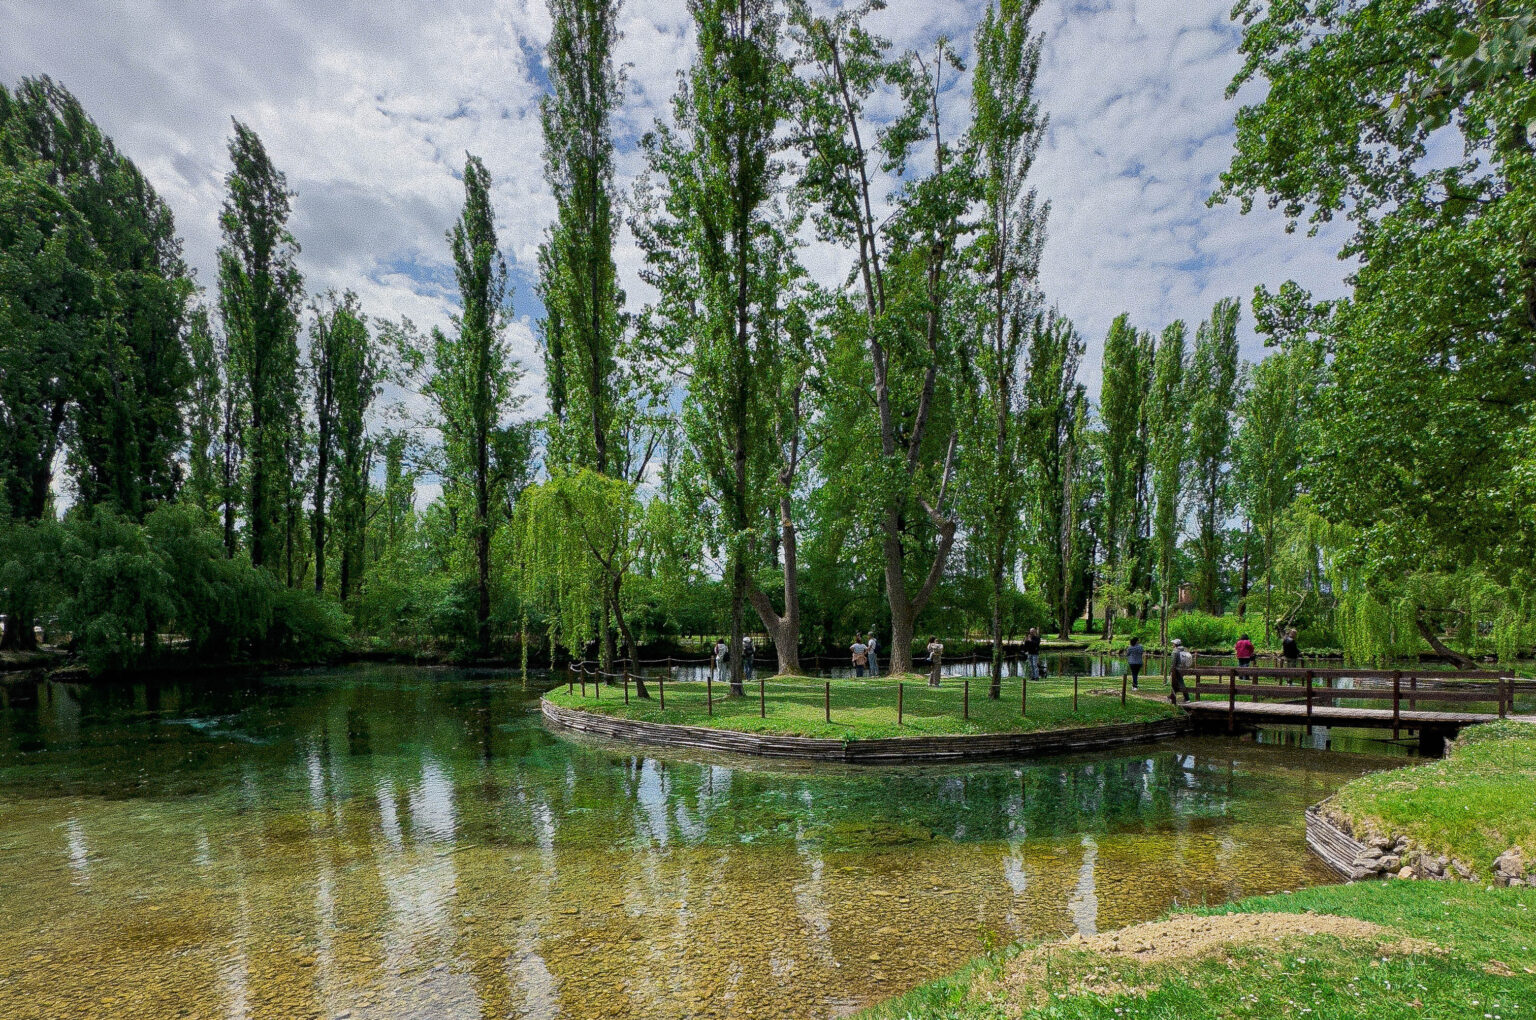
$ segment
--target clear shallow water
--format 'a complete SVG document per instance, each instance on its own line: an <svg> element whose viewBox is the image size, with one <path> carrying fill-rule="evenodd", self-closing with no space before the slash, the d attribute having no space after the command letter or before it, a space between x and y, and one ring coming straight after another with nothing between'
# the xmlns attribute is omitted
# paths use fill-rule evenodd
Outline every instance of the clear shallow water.
<svg viewBox="0 0 1536 1020"><path fill-rule="evenodd" d="M1331 880L1305 850L1301 809L1385 759L1194 739L1074 759L876 771L666 758L624 747L569 743L550 736L537 720L538 684L452 671L373 667L280 677L230 690L194 683L105 689L34 683L7 687L0 709L0 1010L5 1017L835 1017L950 970L991 942L1099 930L1160 915L1176 902L1211 902Z"/></svg>

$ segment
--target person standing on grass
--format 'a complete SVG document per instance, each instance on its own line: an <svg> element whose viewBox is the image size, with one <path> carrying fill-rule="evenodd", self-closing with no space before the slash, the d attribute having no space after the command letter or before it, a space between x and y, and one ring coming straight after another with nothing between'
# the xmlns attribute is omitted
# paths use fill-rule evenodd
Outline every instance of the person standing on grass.
<svg viewBox="0 0 1536 1020"><path fill-rule="evenodd" d="M714 663L715 677L723 679L726 665L729 658L729 647L722 639L718 639L714 649Z"/></svg>
<svg viewBox="0 0 1536 1020"><path fill-rule="evenodd" d="M880 673L878 654L878 641L875 633L872 631L867 634L866 644L870 677L878 677Z"/></svg>
<svg viewBox="0 0 1536 1020"><path fill-rule="evenodd" d="M1173 639L1173 651L1171 669L1171 688L1170 701L1176 703L1181 693L1186 704L1191 700L1185 685L1183 674L1185 670L1193 667L1195 663L1194 655L1184 648L1181 639Z"/></svg>
<svg viewBox="0 0 1536 1020"><path fill-rule="evenodd" d="M1144 664L1145 647L1137 636L1132 636L1126 655L1126 661L1131 680L1131 687L1139 690L1139 675Z"/></svg>
<svg viewBox="0 0 1536 1020"><path fill-rule="evenodd" d="M938 641L937 637L931 635L926 648L930 664L929 687L940 687L940 681L942 662L943 644Z"/></svg>
<svg viewBox="0 0 1536 1020"><path fill-rule="evenodd" d="M1040 676L1040 659L1041 639L1039 629L1032 627L1023 645L1023 650L1025 654L1028 666L1028 678L1032 680L1038 680Z"/></svg>
<svg viewBox="0 0 1536 1020"><path fill-rule="evenodd" d="M868 648L856 634L855 640L850 647L851 661L855 671L855 676L859 678L864 677L866 667L868 663Z"/></svg>
<svg viewBox="0 0 1536 1020"><path fill-rule="evenodd" d="M1234 653L1239 667L1249 667L1253 665L1255 654L1255 648L1248 634L1243 633L1234 646Z"/></svg>
<svg viewBox="0 0 1536 1020"><path fill-rule="evenodd" d="M754 678L754 659L755 649L752 637L748 635L742 638L742 662L744 679L749 680Z"/></svg>

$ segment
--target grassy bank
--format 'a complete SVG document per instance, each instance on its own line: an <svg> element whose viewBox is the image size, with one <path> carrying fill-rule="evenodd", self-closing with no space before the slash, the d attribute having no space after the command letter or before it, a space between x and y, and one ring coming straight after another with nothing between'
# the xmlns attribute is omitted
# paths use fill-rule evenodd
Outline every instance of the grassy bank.
<svg viewBox="0 0 1536 1020"><path fill-rule="evenodd" d="M1468 728L1444 759L1362 777L1345 785L1329 806L1348 821L1358 836L1368 833L1408 837L1417 847L1468 863L1485 880L1490 875L1494 859L1513 846L1522 846L1528 855L1536 855L1536 725L1504 721Z"/></svg>
<svg viewBox="0 0 1536 1020"><path fill-rule="evenodd" d="M1176 915L1165 922L1136 926L1116 933L1031 948L1014 948L978 959L962 971L858 1015L865 1020L999 1020L1003 1017L1122 1020L1126 1018L1319 1017L1331 1020L1396 1020L1474 1017L1513 1018L1536 1016L1536 892L1448 883L1394 882L1325 887L1276 896L1251 898L1221 909Z"/></svg>
<svg viewBox="0 0 1536 1020"><path fill-rule="evenodd" d="M1164 719L1178 711L1166 702L1131 697L1121 706L1118 680L1081 680L1075 709L1071 679L1051 679L1029 683L1025 714L1020 714L1020 681L1009 677L1005 682L1001 699L988 699L986 678L970 679L969 718L965 717L964 683L958 678L946 678L940 688L929 688L925 677L899 678L831 680L831 723L826 722L822 681L795 678L769 679L765 682L766 718L760 717L758 684L749 683L746 697L730 698L726 684L714 684L713 715L708 710L704 683L668 683L663 712L654 680L650 682L652 699L644 702L632 694L626 707L620 689L605 686L599 696L590 682L584 698L579 684L573 694L560 686L546 695L557 704L642 721L715 727L745 732L850 739L947 734L1022 732ZM903 681L901 724L897 712L897 679Z"/></svg>
<svg viewBox="0 0 1536 1020"><path fill-rule="evenodd" d="M1391 1018L1536 1017L1536 891L1493 887L1478 883L1393 880L1316 888L1174 915L1167 920L1041 946L1016 946L979 958L960 971L860 1014L865 1020L995 1020L999 1018L1260 1017ZM1500 722L1470 729L1446 759L1361 777L1345 785L1336 802L1359 831L1408 836L1429 851L1475 863L1486 880L1493 858L1517 842L1536 850L1536 726Z"/></svg>

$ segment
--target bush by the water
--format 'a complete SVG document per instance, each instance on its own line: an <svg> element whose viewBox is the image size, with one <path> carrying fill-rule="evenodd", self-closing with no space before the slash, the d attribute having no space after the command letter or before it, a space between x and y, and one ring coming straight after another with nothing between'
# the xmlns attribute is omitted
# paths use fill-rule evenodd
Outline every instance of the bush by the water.
<svg viewBox="0 0 1536 1020"><path fill-rule="evenodd" d="M1235 642L1241 622L1236 617L1220 617L1198 611L1191 611L1177 616L1169 622L1168 632L1171 638L1178 638L1187 646L1202 649L1223 649L1229 647Z"/></svg>
<svg viewBox="0 0 1536 1020"><path fill-rule="evenodd" d="M337 605L307 590L284 587L270 572L252 566L244 557L227 558L218 532L195 508L170 503L151 512L142 525L103 509L70 515L62 521L10 526L0 543L0 577L24 576L32 597L27 609L45 620L52 635L63 636L94 673L137 668L178 655L202 661L228 661L244 657L277 656L307 659L329 659L347 644L347 618Z"/></svg>

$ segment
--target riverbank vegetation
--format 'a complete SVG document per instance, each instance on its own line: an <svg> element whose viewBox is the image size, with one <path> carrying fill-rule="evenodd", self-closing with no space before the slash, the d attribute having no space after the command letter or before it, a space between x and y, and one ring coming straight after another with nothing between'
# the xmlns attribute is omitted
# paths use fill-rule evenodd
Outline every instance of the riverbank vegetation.
<svg viewBox="0 0 1536 1020"><path fill-rule="evenodd" d="M1420 881L1381 879L1246 899L1219 908L1176 911L1169 920L1041 946L1016 946L988 954L957 973L860 1014L870 1020L988 1020L1006 1017L1214 1017L1315 1016L1359 1018L1529 1014L1536 980L1536 889L1494 887L1494 860L1512 848L1536 845L1532 791L1536 762L1536 726L1500 722L1471 727L1444 759L1353 778L1329 803L1353 825L1357 835L1407 836L1417 850L1473 865L1478 881Z"/></svg>
<svg viewBox="0 0 1536 1020"><path fill-rule="evenodd" d="M1532 26L1500 4L1419 9L1376 0L1337 18L1309 7L1238 6L1245 62L1231 86L1264 97L1236 111L1237 146L1212 200L1248 207L1261 196L1297 224L1350 223L1339 254L1356 265L1347 297L1320 301L1291 281L1260 281L1250 303L1223 298L1202 322L1154 322L1139 308L1113 319L1091 394L1085 339L1039 285L1050 203L1031 176L1048 117L1035 92L1043 47L1033 0L990 3L964 60L951 39L903 53L870 29L877 2L827 11L804 0L692 0L696 50L669 113L638 140L638 177L621 182L615 128L625 102L617 0L550 0L543 162L556 213L537 250L541 366L513 356L507 249L491 196L496 164L468 154L460 176L462 214L444 227L453 284L439 327L378 318L352 294L320 291L300 273L294 211L304 203L257 132L235 121L226 155L216 280L193 279L169 204L60 83L37 76L0 92L0 647L26 652L42 639L65 643L96 671L365 648L483 659L567 654L610 662L644 644L724 634L738 663L743 634L762 633L783 670L874 630L901 672L927 632L988 639L1000 681L1006 640L1028 632L1226 647L1240 632L1273 649L1283 628L1368 664L1431 652L1459 664L1528 651L1536 640L1532 336L1536 337ZM614 246L625 226L638 242L645 302L623 290ZM852 274L816 277L811 246L841 250ZM1256 363L1239 357L1244 314L1270 350ZM519 380L540 371L548 411L533 415ZM1426 166L1430 144L1457 157Z"/></svg>
<svg viewBox="0 0 1536 1020"><path fill-rule="evenodd" d="M1114 690L1082 680L1074 697L1074 681L1060 678L1030 681L1021 713L1019 682L1010 680L1001 699L986 698L986 677L969 680L969 698L964 677L946 677L939 688L930 687L926 676L911 674L901 678L766 681L760 696L756 683L748 682L746 697L729 697L726 683L713 685L712 704L705 684L697 682L667 684L663 711L652 682L653 699L624 701L622 689L613 685L600 689L595 683L555 688L545 696L556 705L640 721L711 727L746 732L840 739L870 739L887 737L1022 732L1155 721L1178 713L1167 700L1129 697L1122 706L1117 682ZM902 684L898 722L898 681Z"/></svg>

